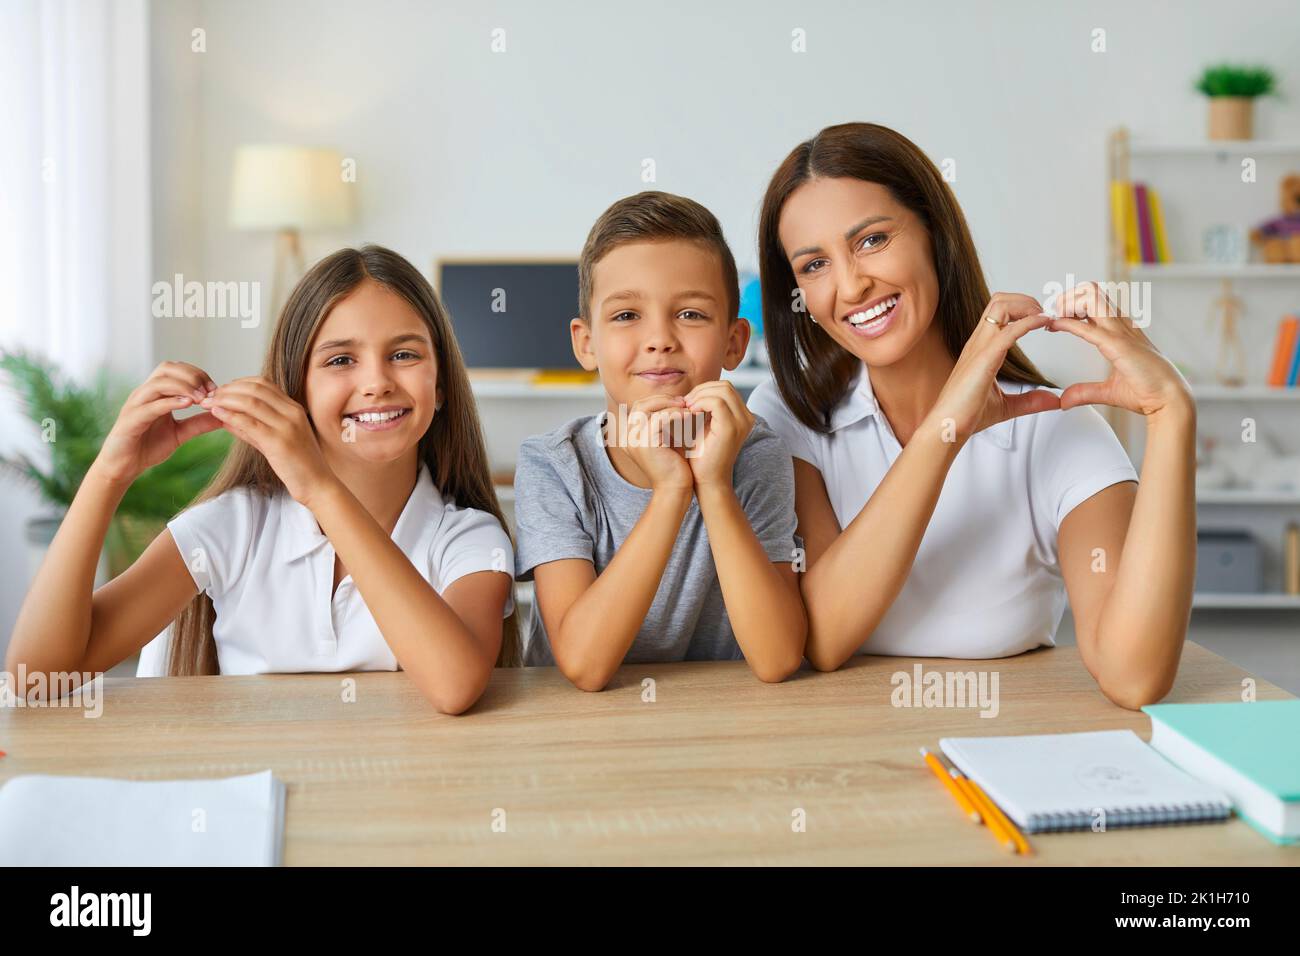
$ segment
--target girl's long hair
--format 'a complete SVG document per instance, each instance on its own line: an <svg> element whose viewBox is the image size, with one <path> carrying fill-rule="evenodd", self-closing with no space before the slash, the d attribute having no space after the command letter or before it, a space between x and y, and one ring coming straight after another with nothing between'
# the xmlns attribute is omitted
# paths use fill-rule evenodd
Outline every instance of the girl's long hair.
<svg viewBox="0 0 1300 956"><path fill-rule="evenodd" d="M879 184L922 221L929 233L938 283L938 304L935 315L946 349L956 361L991 298L968 227L955 197L939 170L915 144L890 128L874 124L857 122L828 127L794 149L774 173L762 203L759 224L759 251L764 332L775 382L785 403L802 423L819 432L829 432L831 411L842 398L860 368L860 361L795 308L796 277L778 236L780 213L789 196L800 186L814 178L846 177ZM1053 387L1017 346L1010 349L997 376L1014 382Z"/></svg>
<svg viewBox="0 0 1300 956"><path fill-rule="evenodd" d="M358 249L343 249L317 262L295 286L279 317L261 374L296 401L304 403L309 348L318 330L334 306L369 278L403 298L420 316L429 328L436 356L442 405L419 443L419 456L442 495L462 507L478 509L493 515L509 533L492 483L485 444L465 365L446 312L427 280L405 258L383 247L369 244ZM170 675L218 674L219 670L212 627L216 617L211 599L201 591L173 622L168 667ZM219 472L194 501L203 502L240 487L273 496L284 486L265 458L250 445L236 440ZM503 622L502 646L496 666L519 666L520 655L517 611Z"/></svg>

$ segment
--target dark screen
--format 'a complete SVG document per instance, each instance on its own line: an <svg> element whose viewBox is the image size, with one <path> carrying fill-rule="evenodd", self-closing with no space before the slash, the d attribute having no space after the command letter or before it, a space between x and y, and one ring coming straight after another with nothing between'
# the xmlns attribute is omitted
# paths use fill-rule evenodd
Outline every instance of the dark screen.
<svg viewBox="0 0 1300 956"><path fill-rule="evenodd" d="M577 262L549 263L492 262L459 263L446 262L440 265L439 294L450 314L456 336L468 367L536 368L557 369L579 368L570 344L569 321L577 314L578 284ZM494 311L494 304L503 302L505 311Z"/></svg>

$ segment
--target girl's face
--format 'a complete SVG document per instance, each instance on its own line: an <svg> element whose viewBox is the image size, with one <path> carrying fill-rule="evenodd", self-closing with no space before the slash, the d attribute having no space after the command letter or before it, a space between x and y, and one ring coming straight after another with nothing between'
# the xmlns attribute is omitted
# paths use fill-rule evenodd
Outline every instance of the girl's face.
<svg viewBox="0 0 1300 956"><path fill-rule="evenodd" d="M304 401L325 455L382 463L393 462L413 450L427 430L441 400L436 357L429 328L411 304L381 284L368 279L335 305L319 328L309 350Z"/></svg>
<svg viewBox="0 0 1300 956"><path fill-rule="evenodd" d="M938 337L939 329L932 320L938 304L938 286L928 232L915 214L894 200L886 186L851 178L815 178L798 187L787 199L781 211L777 232L802 294L806 311L838 344L873 367L890 366L909 354L928 334Z"/></svg>

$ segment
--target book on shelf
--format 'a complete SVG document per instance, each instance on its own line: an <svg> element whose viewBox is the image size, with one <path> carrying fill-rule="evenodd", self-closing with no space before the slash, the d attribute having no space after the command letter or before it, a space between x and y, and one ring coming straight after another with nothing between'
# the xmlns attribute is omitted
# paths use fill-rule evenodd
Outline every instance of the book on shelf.
<svg viewBox="0 0 1300 956"><path fill-rule="evenodd" d="M1113 181L1111 185L1111 217L1114 240L1123 253L1125 261L1132 264L1168 263L1172 261L1160 198L1157 192L1145 183Z"/></svg>
<svg viewBox="0 0 1300 956"><path fill-rule="evenodd" d="M1172 261L1168 246L1168 241L1164 223L1163 212L1158 193L1149 189L1148 194L1151 207L1151 220L1153 228L1158 263L1168 263Z"/></svg>
<svg viewBox="0 0 1300 956"><path fill-rule="evenodd" d="M1300 376L1300 319L1293 315L1287 315L1279 322L1274 351L1267 384L1273 387L1295 387Z"/></svg>

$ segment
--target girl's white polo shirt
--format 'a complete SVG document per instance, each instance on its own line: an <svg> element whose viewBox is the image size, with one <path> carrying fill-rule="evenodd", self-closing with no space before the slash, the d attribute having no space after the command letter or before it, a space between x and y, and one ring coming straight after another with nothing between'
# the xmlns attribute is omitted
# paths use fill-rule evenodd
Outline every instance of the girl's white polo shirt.
<svg viewBox="0 0 1300 956"><path fill-rule="evenodd" d="M221 674L397 670L398 663L348 574L331 595L335 550L310 511L284 491L271 496L238 488L184 511L167 524L198 588L211 597L217 615L213 630ZM514 562L510 538L492 514L445 501L424 466L393 530L392 539L440 594L461 576L478 571L498 571L512 576ZM165 675L170 627L142 650L137 676ZM513 610L513 596L505 606L505 617Z"/></svg>
<svg viewBox="0 0 1300 956"><path fill-rule="evenodd" d="M858 653L982 659L1010 656L1041 645L1051 646L1068 600L1057 557L1057 536L1062 521L1077 505L1112 484L1138 480L1133 465L1108 424L1095 409L1087 406L1014 418L975 434L956 456L904 587L872 635L866 635ZM785 404L772 381L755 388L747 405L784 438L791 454L819 469L841 529L856 517L903 449L875 399L866 365L832 413L828 435L801 424ZM868 544L858 558L864 580L873 573L874 557ZM1034 386L998 381L1008 394L1030 390Z"/></svg>

